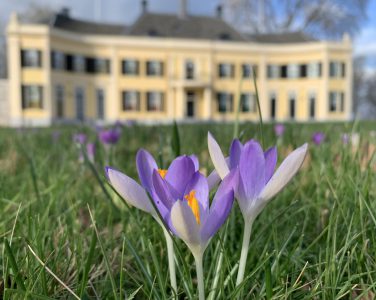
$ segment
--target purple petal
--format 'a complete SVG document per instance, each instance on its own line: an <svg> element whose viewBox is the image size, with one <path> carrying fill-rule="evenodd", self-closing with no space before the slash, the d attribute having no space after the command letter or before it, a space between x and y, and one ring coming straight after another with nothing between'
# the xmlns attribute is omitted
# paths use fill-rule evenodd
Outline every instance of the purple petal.
<svg viewBox="0 0 376 300"><path fill-rule="evenodd" d="M152 194L152 190L153 186L152 181L152 175L154 170L158 169L158 167L154 159L151 155L150 153L143 149L140 149L137 153L136 159L136 163L139 176L141 183L149 193L150 194Z"/></svg>
<svg viewBox="0 0 376 300"><path fill-rule="evenodd" d="M196 198L201 205L201 206L204 210L205 211L200 211L200 213L204 213L208 208L208 204L209 190L207 179L198 171L192 176L190 181L188 183L185 190L184 195L188 195L194 189Z"/></svg>
<svg viewBox="0 0 376 300"><path fill-rule="evenodd" d="M238 139L234 139L231 145L230 150L230 170L234 168L239 165L240 156L243 149L243 145L242 144Z"/></svg>
<svg viewBox="0 0 376 300"><path fill-rule="evenodd" d="M264 153L265 161L265 184L269 181L273 174L277 163L277 151L276 147L271 147Z"/></svg>
<svg viewBox="0 0 376 300"><path fill-rule="evenodd" d="M268 201L273 197L280 191L283 189L299 170L305 158L308 148L308 144L304 144L304 145L298 148L289 154L281 164L267 184L261 193L260 197L264 202Z"/></svg>
<svg viewBox="0 0 376 300"><path fill-rule="evenodd" d="M173 226L174 230L181 239L189 246L199 245L201 241L200 240L200 228L192 211L187 202L178 200L172 208L171 213L171 222Z"/></svg>
<svg viewBox="0 0 376 300"><path fill-rule="evenodd" d="M210 190L211 190L218 185L221 180L221 179L215 169L209 174L209 176L207 178L209 189Z"/></svg>
<svg viewBox="0 0 376 300"><path fill-rule="evenodd" d="M146 212L153 214L155 211L147 195L145 190L135 181L131 178L124 174L110 167L106 167L106 174L111 184L114 188L122 197L125 201L131 205L136 207Z"/></svg>
<svg viewBox="0 0 376 300"><path fill-rule="evenodd" d="M192 161L193 162L195 167L195 171L198 171L199 169L199 163L198 159L196 155L190 155L189 157Z"/></svg>
<svg viewBox="0 0 376 300"><path fill-rule="evenodd" d="M261 191L265 185L265 162L264 153L259 143L251 140L245 145L241 155L240 160L239 166L240 174L243 184L244 192L247 199L253 199L258 196Z"/></svg>
<svg viewBox="0 0 376 300"><path fill-rule="evenodd" d="M211 159L214 166L217 172L222 179L229 173L229 169L225 157L224 157L220 147L212 135L208 131L208 148Z"/></svg>
<svg viewBox="0 0 376 300"><path fill-rule="evenodd" d="M238 173L238 169L234 169L226 176L219 187L217 192L213 200L208 217L204 221L201 227L201 235L202 241L207 241L216 233L226 220L231 210L234 199L234 188L237 184L239 176Z"/></svg>
<svg viewBox="0 0 376 300"><path fill-rule="evenodd" d="M185 189L188 183L195 172L195 166L193 162L189 157L185 156L180 156L173 161L168 169L165 179L176 191L179 195L181 199L184 195Z"/></svg>
<svg viewBox="0 0 376 300"><path fill-rule="evenodd" d="M152 179L153 181L153 198L155 198L156 202L161 201L164 205L164 206L170 210L177 199L173 199L173 197L170 191L169 190L167 183L164 181L160 175L157 170L154 170Z"/></svg>

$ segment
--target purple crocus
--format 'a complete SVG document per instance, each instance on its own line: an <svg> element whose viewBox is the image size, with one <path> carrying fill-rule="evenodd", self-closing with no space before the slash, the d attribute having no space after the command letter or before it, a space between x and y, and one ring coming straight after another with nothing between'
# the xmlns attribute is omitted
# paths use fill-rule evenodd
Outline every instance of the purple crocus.
<svg viewBox="0 0 376 300"><path fill-rule="evenodd" d="M325 138L325 134L322 132L315 132L314 134L313 132L312 138L312 142L317 145L321 145L324 142Z"/></svg>
<svg viewBox="0 0 376 300"><path fill-rule="evenodd" d="M121 130L120 130L116 127L117 128L112 128L105 130L106 129L101 129L98 134L101 142L106 145L112 145L116 144L119 140L121 136Z"/></svg>
<svg viewBox="0 0 376 300"><path fill-rule="evenodd" d="M298 148L288 155L286 159L281 164L279 168L274 172L277 161L277 152L276 147L270 147L265 153L257 141L251 140L243 145L239 140L235 139L232 143L230 149L230 156L226 161L218 144L209 132L208 137L208 145L211 158L216 170L221 178L225 178L230 172L236 169L239 169L239 178L237 186L235 188L235 194L240 208L243 215L245 225L242 250L237 280L237 286L241 283L244 277L244 273L252 225L255 219L263 209L276 194L283 189L294 176L300 168L306 156L308 145L306 144Z"/></svg>
<svg viewBox="0 0 376 300"><path fill-rule="evenodd" d="M94 163L95 159L95 144L93 143L87 143L86 148L88 160L92 163Z"/></svg>
<svg viewBox="0 0 376 300"><path fill-rule="evenodd" d="M85 144L87 139L87 138L86 134L82 133L77 133L79 134L74 134L73 137L73 141L76 143L81 144Z"/></svg>
<svg viewBox="0 0 376 300"><path fill-rule="evenodd" d="M274 131L276 136L279 137L283 136L283 135L285 131L285 126L282 124L276 124L274 127Z"/></svg>

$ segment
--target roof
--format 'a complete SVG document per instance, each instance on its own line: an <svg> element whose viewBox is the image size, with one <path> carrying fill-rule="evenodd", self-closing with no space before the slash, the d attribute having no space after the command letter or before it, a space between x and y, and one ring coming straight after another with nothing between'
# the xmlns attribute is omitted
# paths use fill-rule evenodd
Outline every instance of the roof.
<svg viewBox="0 0 376 300"><path fill-rule="evenodd" d="M258 43L275 43L277 44L282 43L286 44L287 43L300 43L316 41L315 39L309 36L302 32L283 32L281 33L257 34L248 34L247 36L249 41L255 42Z"/></svg>
<svg viewBox="0 0 376 300"><path fill-rule="evenodd" d="M128 31L128 27L124 25L116 25L99 23L93 22L74 19L68 16L61 14L56 14L55 20L51 23L52 27L68 31L72 31L80 33L90 34L109 35L125 35Z"/></svg>
<svg viewBox="0 0 376 300"><path fill-rule="evenodd" d="M57 14L55 20L51 23L52 27L68 31L72 31L80 33L93 34L120 35L143 36L150 36L199 39L216 40L246 41L246 38L221 19L212 17L200 16L188 16L185 18L180 18L179 16L164 14L145 13L139 17L137 21L132 25L128 27L124 25L117 25L98 23L73 19L69 16L61 14Z"/></svg>
<svg viewBox="0 0 376 300"><path fill-rule="evenodd" d="M189 15L184 18L175 15L161 14L145 13L131 26L128 34L135 36L155 36L162 37L185 38L215 40L246 41L246 38L223 20L219 18L203 16L191 16Z"/></svg>
<svg viewBox="0 0 376 300"><path fill-rule="evenodd" d="M279 44L286 43L301 43L315 41L313 38L301 32L289 32L269 34L242 34L219 17L195 16L188 15L184 18L174 15L167 14L145 13L138 18L135 23L129 26L117 24L113 24L99 23L74 19L66 14L57 13L52 23L50 22L51 26L58 29L80 33L90 34L109 35L141 36L192 39L233 41L261 43L275 43Z"/></svg>

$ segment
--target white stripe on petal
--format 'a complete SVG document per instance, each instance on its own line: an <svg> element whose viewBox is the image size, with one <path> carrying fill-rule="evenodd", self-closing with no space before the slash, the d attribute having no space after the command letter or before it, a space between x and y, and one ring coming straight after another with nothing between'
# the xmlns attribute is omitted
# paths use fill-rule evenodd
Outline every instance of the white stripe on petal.
<svg viewBox="0 0 376 300"><path fill-rule="evenodd" d="M130 205L149 213L154 214L154 208L150 202L146 192L138 183L131 178L124 174L116 170L107 167L107 174L111 184L114 188L123 198Z"/></svg>
<svg viewBox="0 0 376 300"><path fill-rule="evenodd" d="M171 220L175 230L178 235L187 245L189 247L200 244L200 228L197 223L196 219L186 201L182 201L178 200L173 206L171 212Z"/></svg>
<svg viewBox="0 0 376 300"><path fill-rule="evenodd" d="M276 171L260 194L259 198L263 201L267 201L272 198L285 187L297 172L300 168L305 158L308 148L308 144L306 143L289 154Z"/></svg>
<svg viewBox="0 0 376 300"><path fill-rule="evenodd" d="M221 178L222 180L229 173L229 169L220 147L214 138L209 131L208 136L208 148L211 159L216 170Z"/></svg>

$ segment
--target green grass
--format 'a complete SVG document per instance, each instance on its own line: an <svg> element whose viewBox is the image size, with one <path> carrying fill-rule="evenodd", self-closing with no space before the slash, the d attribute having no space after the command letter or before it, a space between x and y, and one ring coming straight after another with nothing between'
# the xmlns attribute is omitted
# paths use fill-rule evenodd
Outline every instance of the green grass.
<svg viewBox="0 0 376 300"><path fill-rule="evenodd" d="M104 178L104 150L97 141L96 169L99 175L98 179L88 164L78 163L78 149L72 141L72 134L82 131L88 133L92 141L96 140L95 131L89 128L67 127L25 131L0 128L0 299L75 299L74 294L83 299L168 299L172 297L169 283L166 247L162 230L151 217L120 202ZM292 149L310 140L312 132L321 130L327 134L327 141L320 146L310 145L309 154L303 167L294 180L267 206L254 223L243 290L235 289L236 267L240 253L243 224L239 207L235 204L228 221L212 240L204 256L205 294L212 299L235 299L240 295L245 299L359 299L376 292L376 160L375 155L376 139L368 133L376 124L371 122L355 124L288 124L283 139L278 142L279 163ZM233 125L198 124L194 125L179 125L180 143L173 139L177 134L173 126L133 127L124 129L121 141L113 150L110 164L136 179L135 156L139 148L145 148L166 166L177 153L198 155L203 172L209 172L213 169L207 150L207 131L211 131L227 154L234 130ZM175 239L179 299L196 298L196 277L193 258L182 241ZM240 124L239 131L242 141L261 138L258 124ZM341 134L353 130L361 133L359 150L341 143ZM265 124L263 131L266 148L277 143L272 125ZM53 141L51 133L58 129L62 134L58 141Z"/></svg>

